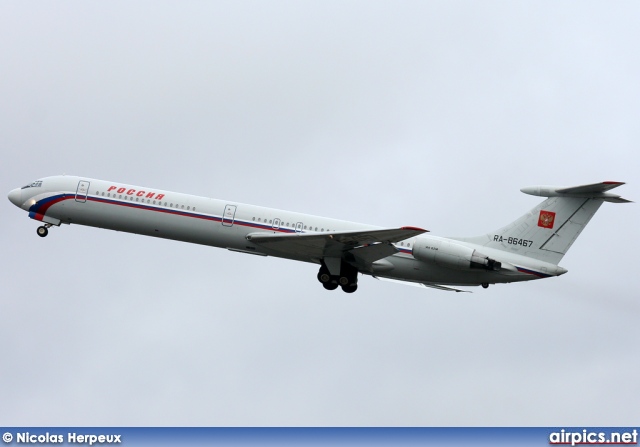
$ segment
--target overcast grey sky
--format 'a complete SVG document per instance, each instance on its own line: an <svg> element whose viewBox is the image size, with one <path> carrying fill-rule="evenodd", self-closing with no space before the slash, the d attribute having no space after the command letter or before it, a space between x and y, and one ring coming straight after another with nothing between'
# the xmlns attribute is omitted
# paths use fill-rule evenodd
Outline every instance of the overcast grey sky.
<svg viewBox="0 0 640 447"><path fill-rule="evenodd" d="M416 225L443 236L477 235L505 225L535 205L539 199L519 193L520 187L538 184L574 185L609 180L630 182L616 191L631 200L640 200L638 143L640 139L640 5L636 2L390 2L340 1L127 2L0 2L0 189L5 192L41 177L65 173L124 182L384 226ZM383 283L364 276L355 295L325 291L316 280L317 267L273 258L258 258L200 246L77 226L53 228L46 240L35 236L36 223L5 199L1 204L0 425L635 425L640 417L640 310L638 281L638 205L605 204L561 263L570 272L559 278L473 290L474 294L456 294Z"/></svg>

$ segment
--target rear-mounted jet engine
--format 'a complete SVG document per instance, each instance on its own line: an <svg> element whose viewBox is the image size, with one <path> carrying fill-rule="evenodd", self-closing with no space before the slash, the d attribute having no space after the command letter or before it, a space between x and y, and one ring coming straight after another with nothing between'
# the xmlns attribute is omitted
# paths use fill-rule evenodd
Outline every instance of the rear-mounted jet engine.
<svg viewBox="0 0 640 447"><path fill-rule="evenodd" d="M501 263L483 254L472 248L437 238L430 237L428 238L419 238L416 242L413 249L413 256L417 259L426 262L434 263L445 267L463 270L474 268L496 271L501 270Z"/></svg>

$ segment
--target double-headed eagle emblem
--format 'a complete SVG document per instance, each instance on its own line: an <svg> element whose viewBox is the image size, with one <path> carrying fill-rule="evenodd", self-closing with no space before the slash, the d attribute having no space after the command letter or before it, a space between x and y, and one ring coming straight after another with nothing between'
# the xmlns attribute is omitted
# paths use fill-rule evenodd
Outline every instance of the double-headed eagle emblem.
<svg viewBox="0 0 640 447"><path fill-rule="evenodd" d="M545 228L553 228L556 213L554 212L541 210L540 213L539 217L538 226Z"/></svg>

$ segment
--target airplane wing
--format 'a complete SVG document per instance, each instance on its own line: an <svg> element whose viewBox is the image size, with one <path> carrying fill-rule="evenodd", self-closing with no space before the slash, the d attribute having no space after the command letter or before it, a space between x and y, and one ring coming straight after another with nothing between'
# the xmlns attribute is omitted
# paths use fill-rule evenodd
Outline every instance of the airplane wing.
<svg viewBox="0 0 640 447"><path fill-rule="evenodd" d="M375 230L303 234L297 233L293 234L251 233L245 238L263 248L298 257L305 258L321 259L327 257L335 257L344 258L349 252L359 261L364 264L368 264L391 255L399 251L390 244L419 235L428 231L415 227L400 227L402 228Z"/></svg>
<svg viewBox="0 0 640 447"><path fill-rule="evenodd" d="M425 287L439 289L437 290L451 291L459 293L461 292L466 293L472 293L471 291L449 287L444 286L435 284L423 283L418 283L422 286Z"/></svg>
<svg viewBox="0 0 640 447"><path fill-rule="evenodd" d="M428 288L432 288L440 290L457 292L472 293L470 290L466 290L449 287L436 284L415 282L399 280L387 278L380 277L373 275L371 275L375 278L382 281L389 282L423 288L423 287Z"/></svg>

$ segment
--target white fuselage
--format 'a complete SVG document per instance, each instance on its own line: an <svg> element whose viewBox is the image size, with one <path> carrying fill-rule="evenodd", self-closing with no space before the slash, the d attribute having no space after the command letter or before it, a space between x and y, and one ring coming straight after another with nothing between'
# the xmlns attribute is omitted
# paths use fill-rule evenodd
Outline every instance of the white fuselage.
<svg viewBox="0 0 640 447"><path fill-rule="evenodd" d="M71 176L55 176L42 179L28 187L11 191L9 195L11 201L29 213L30 217L50 225L78 224L217 247L253 254L279 257L320 264L322 259L283 254L250 242L246 236L258 232L277 234L297 233L304 234L325 234L361 230L374 230L380 227L239 203L101 180ZM408 281L455 285L478 285L484 283L502 283L528 280L561 274L560 270L553 271L556 266L522 256L473 244L454 241L475 249L517 268L494 271L449 268L437 262L424 262L413 257L413 249L416 244L438 243L444 239L424 234L394 244L398 252L384 259L388 267L381 271L361 271L377 276Z"/></svg>

